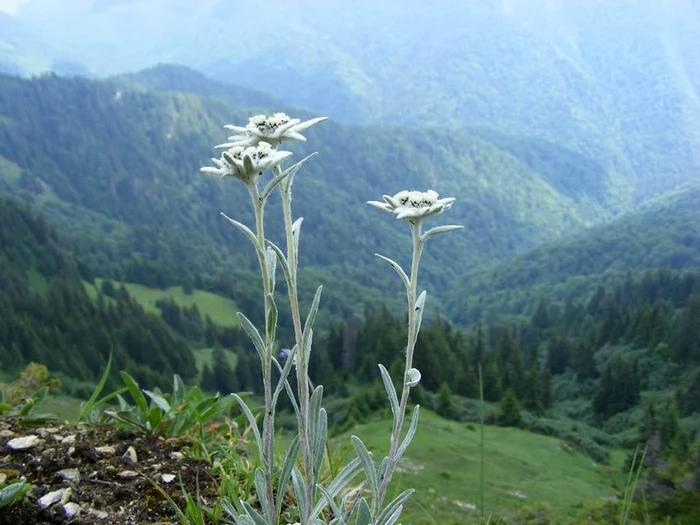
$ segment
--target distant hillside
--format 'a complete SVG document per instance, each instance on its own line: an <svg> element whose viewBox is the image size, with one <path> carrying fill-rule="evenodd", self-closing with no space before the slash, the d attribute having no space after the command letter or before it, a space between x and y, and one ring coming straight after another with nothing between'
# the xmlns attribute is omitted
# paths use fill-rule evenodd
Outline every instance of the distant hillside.
<svg viewBox="0 0 700 525"><path fill-rule="evenodd" d="M162 64L142 71L115 76L107 79L125 88L140 89L147 91L178 92L192 93L206 97L216 97L236 106L269 108L274 107L282 108L284 104L281 100L269 92L216 81L209 78L202 74L184 66Z"/></svg>
<svg viewBox="0 0 700 525"><path fill-rule="evenodd" d="M72 49L75 59L104 74L133 70L164 62L179 62L231 83L269 90L288 102L345 122L399 126L482 127L548 141L576 152L603 168L608 192L615 197L619 210L700 176L700 61L696 59L697 37L700 32L700 8L696 0L571 1L485 0L468 2L405 0L397 10L395 0L344 2L253 0L235 3L213 0L194 3L173 0L86 2L59 5L51 0L33 0L20 11L18 18L55 44Z"/></svg>
<svg viewBox="0 0 700 525"><path fill-rule="evenodd" d="M63 74L78 74L86 76L90 75L89 70L85 67L71 58L71 54L55 46L41 29L32 24L11 16L0 10L0 72L21 75L28 75L46 71L53 71Z"/></svg>
<svg viewBox="0 0 700 525"><path fill-rule="evenodd" d="M453 319L460 323L470 323L480 317L506 313L531 315L540 296L544 296L562 301L570 297L581 298L593 292L598 284L620 282L627 274L655 268L666 268L678 270L697 270L700 264L700 185L694 184L670 193L647 204L639 210L561 241L546 244L508 259L497 265L483 267L466 273L455 281L459 283L450 298L448 310L455 313Z"/></svg>
<svg viewBox="0 0 700 525"><path fill-rule="evenodd" d="M191 379L196 375L194 359L191 349L183 339L175 335L159 317L149 314L123 290L116 290L108 297L99 294L94 301L88 296L81 282L77 263L42 216L33 214L28 208L12 200L0 198L0 290L0 369L15 373L31 362L45 364L52 372L68 379L66 390L84 396L90 394L84 390L75 390L82 380L89 385L99 378L111 352L115 358L114 375L119 370L127 370L136 377L154 386L170 384L174 372Z"/></svg>
<svg viewBox="0 0 700 525"><path fill-rule="evenodd" d="M216 97L202 97L189 93L147 91L125 87L123 82L62 78L51 75L28 80L0 75L0 188L38 206L77 247L83 260L102 275L159 286L178 284L187 273L215 276L217 290L235 296L242 308L255 308L259 291L251 273L255 263L247 243L218 215L221 210L250 223L251 213L240 184L209 179L198 172L227 134L220 126L229 122L245 123L253 110L227 104L217 89L202 82L199 92L216 92ZM408 258L408 235L405 225L365 205L365 201L406 188L433 189L459 199L451 211L433 222L465 224L466 229L449 240L435 239L426 254L424 281L439 296L465 268L491 261L594 224L608 215L608 194L602 190L596 168L563 174L561 167L578 165L578 155L543 143L520 145L516 154L483 137L443 130L344 127L330 121L310 131L308 143L294 147L296 159L316 149L320 153L295 182L296 213L304 217L302 264L307 292L315 282L327 283L326 298L337 315L347 307L361 313L364 304L380 302L386 290L400 298L398 281L372 256L377 250L403 261ZM192 89L201 76L168 81L168 68L130 77L135 86L158 84L164 89ZM281 238L279 213L269 214L271 238ZM149 265L157 265L160 275L145 283L143 275L154 276Z"/></svg>

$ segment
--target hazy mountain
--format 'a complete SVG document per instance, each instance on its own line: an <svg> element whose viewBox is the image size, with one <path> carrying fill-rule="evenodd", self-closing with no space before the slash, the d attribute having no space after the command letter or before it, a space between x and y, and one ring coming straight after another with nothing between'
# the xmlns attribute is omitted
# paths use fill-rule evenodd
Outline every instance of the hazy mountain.
<svg viewBox="0 0 700 525"><path fill-rule="evenodd" d="M691 271L700 267L700 186L696 183L672 192L649 202L636 211L566 239L546 244L508 259L499 264L486 266L467 272L455 280L460 284L453 289L448 308L457 322L470 323L483 316L496 316L501 314L528 315L532 314L540 297L558 300L560 304L570 298L584 299L602 284L610 285L622 282L628 275L656 268Z"/></svg>
<svg viewBox="0 0 700 525"><path fill-rule="evenodd" d="M61 7L48 0L33 0L19 12L19 18L40 28L44 36L74 50L76 58L102 74L130 70L160 62L176 62L194 66L224 80L273 91L287 101L343 121L392 125L493 128L509 134L544 139L578 152L604 169L607 190L619 210L627 208L631 200L650 197L700 175L700 63L694 58L700 26L700 10L696 0L632 0L623 2L550 0L535 3L525 0L397 2L389 0L324 2L313 0L291 2L251 0L232 4L218 0L198 2L159 0L151 2L85 0Z"/></svg>
<svg viewBox="0 0 700 525"><path fill-rule="evenodd" d="M250 223L251 215L243 189L230 181L212 181L197 172L213 154L212 146L225 139L224 122L245 122L254 110L225 103L243 92L242 102L250 102L251 92L232 89L230 96L202 97L191 93L171 92L176 81L197 91L217 91L195 73L188 81L182 68L161 67L130 78L101 81L45 76L30 80L0 75L0 190L33 202L79 247L82 258L99 272L121 271L138 254L180 275L188 271L212 275L223 272L248 281L255 263L243 240L217 215L222 209ZM295 183L297 213L305 218L303 264L318 278L330 284L329 294L337 293L339 303L357 305L375 300L381 289L399 284L371 255L378 250L404 261L408 255L406 226L363 203L406 188L436 188L443 196L456 196L458 201L448 215L433 222L465 224L466 230L449 239L436 239L427 253L424 276L437 292L454 286L453 279L467 267L494 260L594 224L607 214L598 168L581 162L578 154L541 142L531 144L501 136L497 141L464 132L442 130L344 126L329 121L311 131L308 143L294 148L297 158L314 150L320 153ZM270 213L272 239L279 238L279 214ZM131 86L165 85L168 92L154 92ZM568 168L575 177L566 177Z"/></svg>

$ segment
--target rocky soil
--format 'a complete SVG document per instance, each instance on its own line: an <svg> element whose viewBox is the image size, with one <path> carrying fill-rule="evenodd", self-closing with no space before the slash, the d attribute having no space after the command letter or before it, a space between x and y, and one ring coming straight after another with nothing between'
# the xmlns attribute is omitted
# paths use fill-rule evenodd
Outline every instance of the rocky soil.
<svg viewBox="0 0 700 525"><path fill-rule="evenodd" d="M183 503L183 489L204 503L218 497L208 464L188 457L187 444L181 440L151 436L106 426L80 428L57 425L34 429L20 426L16 421L0 421L0 482L23 477L34 487L20 504L0 510L0 525L71 524L132 524L177 523L174 507L166 495L178 503Z"/></svg>

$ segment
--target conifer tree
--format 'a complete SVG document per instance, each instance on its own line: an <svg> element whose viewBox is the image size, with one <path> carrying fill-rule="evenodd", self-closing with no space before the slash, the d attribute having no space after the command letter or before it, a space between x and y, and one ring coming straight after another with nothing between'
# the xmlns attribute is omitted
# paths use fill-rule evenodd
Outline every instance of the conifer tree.
<svg viewBox="0 0 700 525"><path fill-rule="evenodd" d="M503 426L518 426L521 421L521 416L520 407L514 390L510 387L505 393L500 403L499 424Z"/></svg>

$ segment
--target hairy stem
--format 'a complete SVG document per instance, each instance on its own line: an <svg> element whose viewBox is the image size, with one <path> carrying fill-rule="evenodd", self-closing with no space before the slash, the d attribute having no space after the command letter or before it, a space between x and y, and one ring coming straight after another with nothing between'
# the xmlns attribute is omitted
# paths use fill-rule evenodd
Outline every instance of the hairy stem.
<svg viewBox="0 0 700 525"><path fill-rule="evenodd" d="M303 335L298 299L297 286L297 276L298 254L295 248L292 229L293 221L291 206L291 188L286 180L281 187L282 200L287 249L287 260L289 268L289 282L287 283L288 295L293 322L297 347L297 377L299 393L300 416L299 421L299 437L304 469L305 488L307 503L307 516L301 516L301 523L306 524L313 507L314 475L312 468L308 423L309 419L309 393L308 362L305 350L302 345Z"/></svg>
<svg viewBox="0 0 700 525"><path fill-rule="evenodd" d="M257 242L257 252L263 283L265 322L265 353L262 365L265 410L263 421L263 460L267 498L273 509L274 496L272 478L274 463L273 450L274 428L274 421L272 417L272 357L274 341L268 327L268 320L270 313L267 297L273 291L271 287L272 282L265 259L264 206L256 187L252 185L248 187L255 214L255 222ZM273 514L266 517L270 525L276 525L277 517Z"/></svg>
<svg viewBox="0 0 700 525"><path fill-rule="evenodd" d="M396 465L396 456L401 436L409 396L410 388L406 383L407 372L411 369L417 337L416 328L416 312L415 308L419 265L424 242L421 238L421 220L411 224L413 247L412 266L407 294L408 330L405 369L403 380L403 388L399 408L391 438L390 448L387 465L380 485L378 501L374 501L374 512L381 508Z"/></svg>

